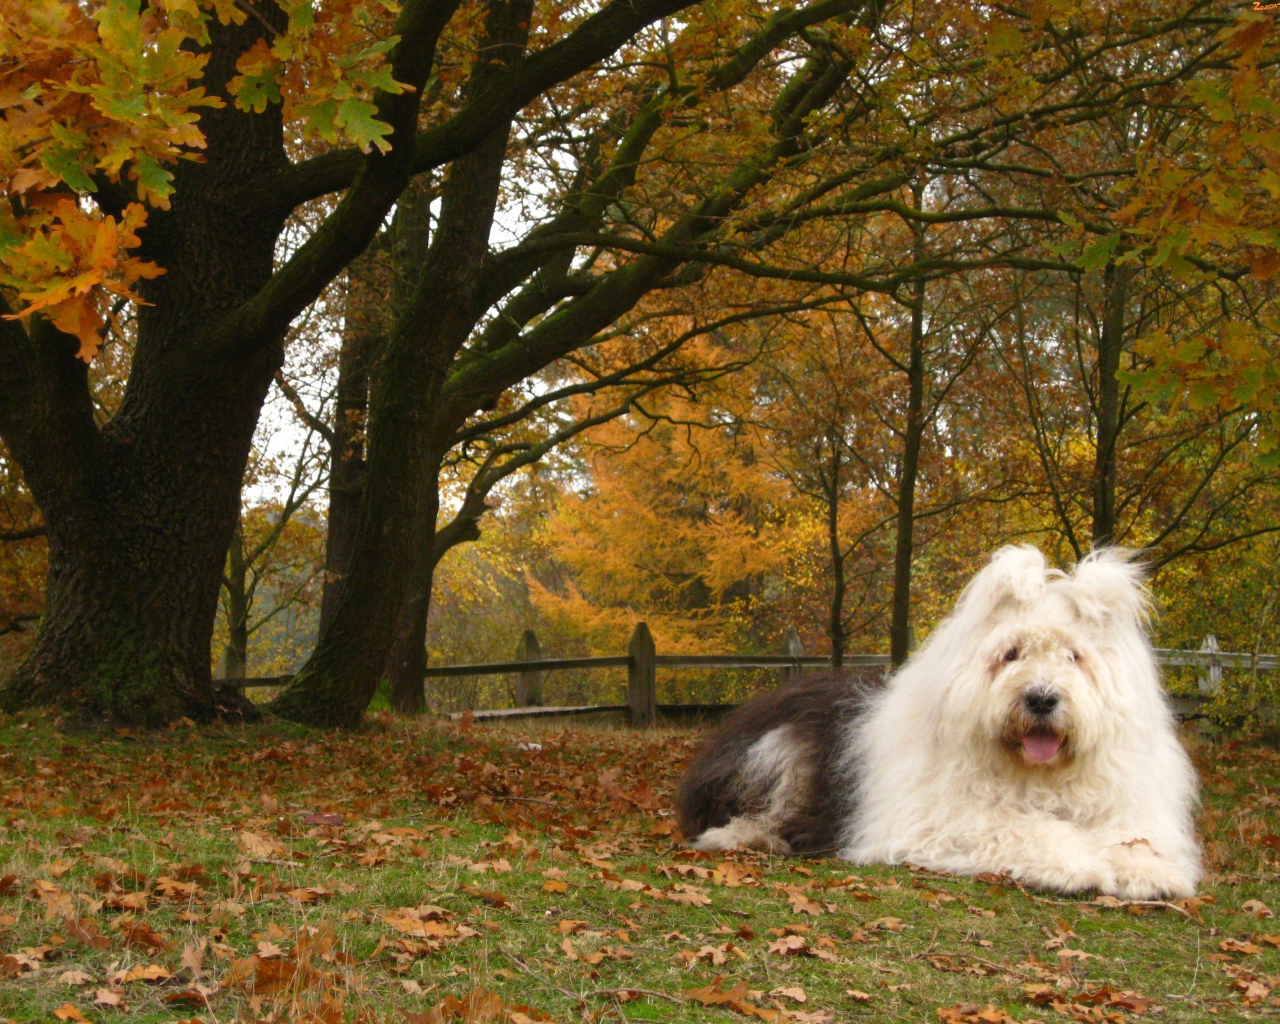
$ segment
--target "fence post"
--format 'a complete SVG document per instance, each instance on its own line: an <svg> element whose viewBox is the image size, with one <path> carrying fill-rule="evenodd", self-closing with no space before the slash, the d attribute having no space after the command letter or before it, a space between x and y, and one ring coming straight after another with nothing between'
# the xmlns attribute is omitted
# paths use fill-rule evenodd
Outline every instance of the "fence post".
<svg viewBox="0 0 1280 1024"><path fill-rule="evenodd" d="M636 728L647 728L653 726L656 715L656 677L655 666L656 645L646 623L640 622L636 626L629 642L628 651L630 659L628 686L628 701L631 727Z"/></svg>
<svg viewBox="0 0 1280 1024"><path fill-rule="evenodd" d="M543 706L542 685L545 674L542 670L528 670L517 673L515 698L516 707L534 707ZM536 661L541 659L540 644L533 629L526 629L516 649L515 661Z"/></svg>
<svg viewBox="0 0 1280 1024"><path fill-rule="evenodd" d="M1220 651L1220 647L1215 635L1209 634L1202 643L1200 651L1211 654L1207 668L1207 674L1203 672L1198 676L1198 688L1202 693L1211 694L1217 692L1221 685L1222 667L1215 656Z"/></svg>
<svg viewBox="0 0 1280 1024"><path fill-rule="evenodd" d="M803 656L805 652L796 627L790 624L785 631L781 653L785 656L792 657L798 657ZM779 683L784 686L790 683L800 681L802 674L802 668L798 665L785 666L779 670Z"/></svg>

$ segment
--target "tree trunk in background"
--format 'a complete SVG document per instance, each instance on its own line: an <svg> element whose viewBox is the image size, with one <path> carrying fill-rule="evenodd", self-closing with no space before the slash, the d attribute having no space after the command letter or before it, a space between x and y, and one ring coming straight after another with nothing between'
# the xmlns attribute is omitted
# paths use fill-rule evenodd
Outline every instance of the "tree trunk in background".
<svg viewBox="0 0 1280 1024"><path fill-rule="evenodd" d="M228 596L226 604L228 631L228 640L222 656L222 679L241 679L245 677L247 660L249 599L247 580L248 574L241 529L238 524L229 547L227 570L223 583Z"/></svg>
<svg viewBox="0 0 1280 1024"><path fill-rule="evenodd" d="M1124 325L1128 284L1133 272L1129 267L1118 267L1109 261L1105 271L1105 300L1103 324L1098 343L1098 396L1096 408L1096 446L1092 502L1092 541L1095 548L1113 544L1115 533L1115 502L1119 424L1119 400L1120 384L1117 376L1124 344Z"/></svg>
<svg viewBox="0 0 1280 1024"><path fill-rule="evenodd" d="M207 162L180 161L171 167L177 189L170 211L151 210L140 256L168 269L168 273L141 284L137 343L123 404L110 423L99 430L75 340L33 317L30 338L14 337L13 344L35 350L45 366L36 414L24 419L1 416L7 441L43 514L48 529L49 561L45 609L38 637L23 663L0 689L0 707L54 705L74 719L156 726L185 716L197 720L257 714L241 695L212 686L210 659L211 636L228 546L239 516L241 481L262 402L284 355L279 339L245 358L206 357L210 327L259 291L272 274L275 244L284 219L246 210L235 200L285 166L279 109L252 115L228 106L202 112L201 127L208 139ZM262 33L262 23L249 18L243 26L211 24L212 46L202 85L221 95L238 59ZM283 13L263 5L264 16L283 23ZM110 208L114 199L105 187L99 198ZM119 203L133 198L121 189ZM23 330L11 320L5 330Z"/></svg>
<svg viewBox="0 0 1280 1024"><path fill-rule="evenodd" d="M308 662L271 705L272 711L291 720L318 725L352 726L357 724L391 661L392 648L405 614L419 614L405 608L422 576L429 578L439 500L437 474L456 427L436 421L437 403L453 356L467 338L484 309L476 309L478 281L500 188L510 124L496 131L468 155L454 162L444 189L436 240L381 356L370 402L368 464L352 559L335 609ZM487 66L496 71L522 53L527 37L532 0L489 7ZM424 623L430 589L421 598ZM477 70L471 82L484 82Z"/></svg>
<svg viewBox="0 0 1280 1024"><path fill-rule="evenodd" d="M845 557L839 537L839 505L841 468L838 441L832 437L831 477L827 482L827 516L828 538L832 569L833 586L829 609L828 635L830 643L833 669L842 667L845 642L843 607L846 591L846 584L844 568Z"/></svg>
<svg viewBox="0 0 1280 1024"><path fill-rule="evenodd" d="M908 368L908 403L903 452L898 484L898 504L890 635L892 664L897 667L906 661L911 647L910 612L913 547L915 493L924 428L923 405L925 379L923 317L926 285L922 281L913 282L914 294L911 310L910 349Z"/></svg>
<svg viewBox="0 0 1280 1024"><path fill-rule="evenodd" d="M376 293L360 275L360 260L352 269L348 288L345 327L339 355L339 370L331 450L324 576L319 628L323 630L332 618L351 561L364 481L370 362L378 329L376 311Z"/></svg>

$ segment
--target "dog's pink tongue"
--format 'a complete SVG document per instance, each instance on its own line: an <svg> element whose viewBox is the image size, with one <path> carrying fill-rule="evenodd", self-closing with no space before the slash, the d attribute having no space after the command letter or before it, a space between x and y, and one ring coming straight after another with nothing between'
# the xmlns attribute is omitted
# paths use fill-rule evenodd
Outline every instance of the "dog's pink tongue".
<svg viewBox="0 0 1280 1024"><path fill-rule="evenodd" d="M1024 735L1023 742L1024 751L1029 760L1036 762L1043 762L1052 758L1057 752L1061 743L1060 738L1050 733L1031 732Z"/></svg>

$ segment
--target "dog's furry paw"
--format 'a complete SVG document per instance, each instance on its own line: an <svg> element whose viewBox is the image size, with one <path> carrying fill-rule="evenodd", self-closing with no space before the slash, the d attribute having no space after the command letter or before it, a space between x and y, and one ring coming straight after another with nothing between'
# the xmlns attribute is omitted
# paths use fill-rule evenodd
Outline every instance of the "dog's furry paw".
<svg viewBox="0 0 1280 1024"><path fill-rule="evenodd" d="M1136 900L1156 900L1193 895L1195 890L1193 882L1175 862L1159 853L1146 840L1136 840L1107 847L1107 857L1115 872L1116 882L1114 888L1103 888L1103 892L1125 899Z"/></svg>
<svg viewBox="0 0 1280 1024"><path fill-rule="evenodd" d="M1067 895L1095 890L1108 893L1116 887L1117 879L1114 869L1106 858L1082 857L1069 864L1051 865L1041 865L1029 870L1017 873L1015 877L1035 888L1057 892Z"/></svg>
<svg viewBox="0 0 1280 1024"><path fill-rule="evenodd" d="M767 823L761 823L758 819L743 816L733 818L728 825L706 830L688 844L694 849L711 852L739 849L755 849L780 854L791 853L791 847L774 833Z"/></svg>

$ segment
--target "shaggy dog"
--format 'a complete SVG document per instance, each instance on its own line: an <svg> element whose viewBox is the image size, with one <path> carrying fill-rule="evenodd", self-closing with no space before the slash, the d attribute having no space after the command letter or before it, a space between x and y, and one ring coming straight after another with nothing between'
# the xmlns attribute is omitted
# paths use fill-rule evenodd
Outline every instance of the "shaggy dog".
<svg viewBox="0 0 1280 1024"><path fill-rule="evenodd" d="M697 849L763 848L777 852L834 852L855 863L907 863L954 874L1006 873L1032 886L1064 893L1093 890L1134 900L1191 895L1201 872L1191 818L1197 801L1196 775L1178 738L1145 631L1147 601L1140 570L1129 553L1116 549L1095 550L1069 574L1049 569L1041 552L1026 546L1002 548L963 591L952 614L883 688L866 678L801 684L763 695L738 709L714 732L691 765L678 798L681 829Z"/></svg>

